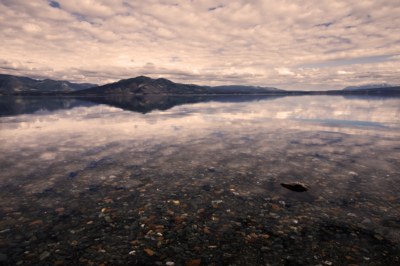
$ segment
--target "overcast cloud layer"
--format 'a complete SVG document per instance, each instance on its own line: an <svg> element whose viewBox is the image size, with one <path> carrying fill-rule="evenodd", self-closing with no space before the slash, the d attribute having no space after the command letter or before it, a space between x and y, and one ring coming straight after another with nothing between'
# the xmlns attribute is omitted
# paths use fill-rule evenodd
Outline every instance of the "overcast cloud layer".
<svg viewBox="0 0 400 266"><path fill-rule="evenodd" d="M118 0L60 0L56 1L38 0L0 0L0 72L42 78L64 79L77 82L91 82L100 84L140 75L169 78L173 81L208 85L231 84L242 84L272 86L287 89L330 89L369 83L400 84L400 0L328 1L315 0L307 1L256 0L252 1L236 0L173 1L163 0L130 1Z"/></svg>

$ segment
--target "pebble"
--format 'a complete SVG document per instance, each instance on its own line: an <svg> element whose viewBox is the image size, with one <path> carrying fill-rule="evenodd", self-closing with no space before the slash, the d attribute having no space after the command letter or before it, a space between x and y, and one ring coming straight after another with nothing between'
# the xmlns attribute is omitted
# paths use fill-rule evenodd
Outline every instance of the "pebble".
<svg viewBox="0 0 400 266"><path fill-rule="evenodd" d="M152 250L148 248L144 249L144 250L148 256L154 256L155 252Z"/></svg>
<svg viewBox="0 0 400 266"><path fill-rule="evenodd" d="M65 208L61 207L59 209L58 207L55 211L59 214L62 214L65 210Z"/></svg>
<svg viewBox="0 0 400 266"><path fill-rule="evenodd" d="M31 221L30 225L43 225L43 221L41 220L36 220L32 222Z"/></svg>
<svg viewBox="0 0 400 266"><path fill-rule="evenodd" d="M193 259L188 261L187 261L185 265L188 266L200 266L201 264L201 259Z"/></svg>
<svg viewBox="0 0 400 266"><path fill-rule="evenodd" d="M276 204L272 204L271 206L272 210L276 211L280 211L282 208Z"/></svg>
<svg viewBox="0 0 400 266"><path fill-rule="evenodd" d="M262 246L261 249L262 252L267 252L271 249L270 248L266 246Z"/></svg>
<svg viewBox="0 0 400 266"><path fill-rule="evenodd" d="M175 205L180 205L180 201L178 200L170 200L170 202L171 202Z"/></svg>
<svg viewBox="0 0 400 266"><path fill-rule="evenodd" d="M54 257L53 266L59 261L70 260L72 251L82 255L78 264L87 265L122 265L126 262L138 265L186 265L191 266L228 264L232 262L253 264L257 261L283 263L286 257L288 264L317 265L335 265L345 258L350 262L359 261L372 264L395 255L386 244L387 233L368 226L373 222L378 229L381 221L379 216L366 212L366 207L379 213L381 209L373 203L363 206L364 200L368 202L368 195L362 191L360 196L353 193L329 196L326 191L332 187L331 181L307 179L315 185L315 194L294 193L280 187L278 180L262 179L243 170L243 180L236 175L236 170L225 169L211 174L200 167L196 168L205 175L203 180L194 174L193 184L186 182L185 177L173 173L175 161L171 161L171 166L161 170L161 178L151 177L143 180L142 188L130 186L123 180L107 184L112 189L108 192L106 187L102 187L99 195L92 193L87 199L85 194L79 194L78 187L72 189L77 196L67 202L59 199L55 192L54 198L39 198L49 206L40 213L32 208L30 216L12 210L4 216L7 228L17 223L20 227L12 226L13 240L12 247L2 252L10 255L0 253L0 264L9 260L22 260L22 264L44 264ZM370 252L353 248L362 246L356 243L365 243ZM114 190L113 188L127 186L129 190ZM367 214L356 219L354 213ZM398 198L393 195L392 204L396 204ZM1 232L8 237L10 229ZM337 254L329 256L332 247ZM269 186L281 188L268 191ZM141 198L139 190L146 191ZM331 239L330 244L320 240ZM265 171L261 176L271 176ZM158 187L162 187L164 192L159 192ZM110 176L104 168L104 175ZM384 255L382 249L389 250ZM124 173L117 175L119 180ZM43 262L38 261L38 255Z"/></svg>
<svg viewBox="0 0 400 266"><path fill-rule="evenodd" d="M366 218L362 220L364 221L361 222L361 224L365 225L369 225L368 226L372 224L372 221L370 219Z"/></svg>
<svg viewBox="0 0 400 266"><path fill-rule="evenodd" d="M217 170L213 167L209 167L208 170L210 172L214 172Z"/></svg>
<svg viewBox="0 0 400 266"><path fill-rule="evenodd" d="M47 251L43 251L45 252L41 253L39 258L40 260L44 260L50 256L50 253Z"/></svg>

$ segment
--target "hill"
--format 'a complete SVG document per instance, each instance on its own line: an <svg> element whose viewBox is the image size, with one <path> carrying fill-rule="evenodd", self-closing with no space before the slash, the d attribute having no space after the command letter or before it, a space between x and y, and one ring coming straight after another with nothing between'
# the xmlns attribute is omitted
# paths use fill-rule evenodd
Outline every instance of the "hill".
<svg viewBox="0 0 400 266"><path fill-rule="evenodd" d="M72 94L83 95L104 95L127 94L134 94L138 95L149 94L228 94L270 94L284 91L274 88L247 86L219 86L215 87L176 83L164 78L153 79L145 76L140 76L138 77L121 80L117 82L75 92Z"/></svg>
<svg viewBox="0 0 400 266"><path fill-rule="evenodd" d="M52 93L59 92L65 93L97 86L98 85L87 83L74 83L67 81L52 80L50 79L38 80L26 77L0 74L0 95L30 95Z"/></svg>
<svg viewBox="0 0 400 266"><path fill-rule="evenodd" d="M368 84L356 86L349 86L342 89L346 91L354 90L358 90L373 89L387 88L396 87L396 85L392 85L385 83L381 83L383 84Z"/></svg>

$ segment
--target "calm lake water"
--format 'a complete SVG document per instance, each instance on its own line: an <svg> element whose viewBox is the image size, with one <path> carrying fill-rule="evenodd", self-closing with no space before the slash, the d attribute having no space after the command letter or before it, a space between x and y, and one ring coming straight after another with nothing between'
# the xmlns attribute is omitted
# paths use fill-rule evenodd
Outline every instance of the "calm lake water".
<svg viewBox="0 0 400 266"><path fill-rule="evenodd" d="M0 264L15 265L173 265L400 265L400 98L360 98L336 96L244 97L175 97L148 96L131 98L0 98ZM301 182L309 187L307 192L295 192L280 186L286 182Z"/></svg>

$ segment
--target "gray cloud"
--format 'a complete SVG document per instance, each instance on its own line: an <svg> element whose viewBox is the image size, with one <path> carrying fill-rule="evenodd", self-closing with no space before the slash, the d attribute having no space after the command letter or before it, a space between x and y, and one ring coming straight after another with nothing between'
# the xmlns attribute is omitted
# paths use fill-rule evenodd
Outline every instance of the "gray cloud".
<svg viewBox="0 0 400 266"><path fill-rule="evenodd" d="M400 5L397 0L375 1L261 1L229 0L179 1L70 0L46 1L2 0L0 4L0 25L2 29L0 33L0 70L5 73L42 77L69 79L73 81L103 83L139 75L169 78L176 81L213 85L238 83L292 88L316 89L321 87L334 88L365 83L400 83L400 38L398 34L400 22Z"/></svg>

